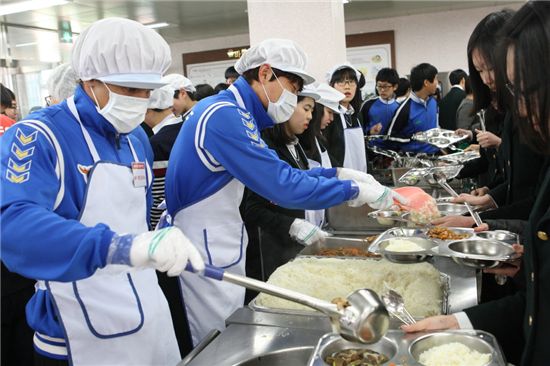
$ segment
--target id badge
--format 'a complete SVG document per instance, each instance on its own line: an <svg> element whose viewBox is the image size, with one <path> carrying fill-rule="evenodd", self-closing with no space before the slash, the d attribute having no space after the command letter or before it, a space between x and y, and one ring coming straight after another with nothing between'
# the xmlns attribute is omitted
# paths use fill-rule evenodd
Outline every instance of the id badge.
<svg viewBox="0 0 550 366"><path fill-rule="evenodd" d="M146 187L146 180L145 163L141 162L132 162L131 166L133 177L133 183L134 187L138 188L142 187Z"/></svg>

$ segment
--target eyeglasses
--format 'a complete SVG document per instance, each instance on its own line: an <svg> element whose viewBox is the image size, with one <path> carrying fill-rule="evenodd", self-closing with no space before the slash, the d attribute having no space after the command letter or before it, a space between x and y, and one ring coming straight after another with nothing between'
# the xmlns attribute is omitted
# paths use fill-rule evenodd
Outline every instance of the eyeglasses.
<svg viewBox="0 0 550 366"><path fill-rule="evenodd" d="M376 85L376 89L381 90L385 90L389 89L393 87L393 85Z"/></svg>
<svg viewBox="0 0 550 366"><path fill-rule="evenodd" d="M52 96L50 95L48 96L47 96L44 98L47 106L51 106L52 104Z"/></svg>
<svg viewBox="0 0 550 366"><path fill-rule="evenodd" d="M337 84L339 86L343 86L347 85L352 86L357 85L357 82L355 80L351 79L347 79L347 80L336 81L335 84Z"/></svg>

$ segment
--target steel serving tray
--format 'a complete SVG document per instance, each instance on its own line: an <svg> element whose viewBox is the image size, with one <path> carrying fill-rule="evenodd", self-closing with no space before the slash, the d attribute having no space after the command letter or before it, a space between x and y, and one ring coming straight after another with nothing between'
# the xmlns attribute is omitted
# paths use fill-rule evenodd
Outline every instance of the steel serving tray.
<svg viewBox="0 0 550 366"><path fill-rule="evenodd" d="M455 133L454 131L437 128L436 128L416 133L410 138L414 140L428 143L442 149L446 148L454 144L467 138L466 135L461 136Z"/></svg>
<svg viewBox="0 0 550 366"><path fill-rule="evenodd" d="M370 349L384 354L391 359L384 365L391 363L405 366L421 365L418 361L419 353L431 347L451 342L457 342L462 343L471 348L491 355L491 360L485 366L506 366L506 362L501 348L493 334L478 330L458 330L407 334L399 330L391 330L378 342L370 345L350 342L345 340L336 333L329 333L321 337L310 358L308 366L326 366L324 359L335 352L347 349Z"/></svg>

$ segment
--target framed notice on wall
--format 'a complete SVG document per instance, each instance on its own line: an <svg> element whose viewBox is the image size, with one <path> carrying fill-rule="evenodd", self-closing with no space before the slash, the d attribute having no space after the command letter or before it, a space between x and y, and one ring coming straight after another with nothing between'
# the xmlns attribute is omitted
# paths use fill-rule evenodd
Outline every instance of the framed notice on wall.
<svg viewBox="0 0 550 366"><path fill-rule="evenodd" d="M224 74L226 69L231 66L234 66L236 60L231 59L231 60L216 61L190 64L186 65L186 76L192 81L194 85L207 83L214 87L218 84L226 81Z"/></svg>
<svg viewBox="0 0 550 366"><path fill-rule="evenodd" d="M362 72L366 79L366 83L362 90L364 97L375 93L375 77L380 69L392 66L391 44L381 44L379 45L366 46L347 48L346 52L348 61Z"/></svg>

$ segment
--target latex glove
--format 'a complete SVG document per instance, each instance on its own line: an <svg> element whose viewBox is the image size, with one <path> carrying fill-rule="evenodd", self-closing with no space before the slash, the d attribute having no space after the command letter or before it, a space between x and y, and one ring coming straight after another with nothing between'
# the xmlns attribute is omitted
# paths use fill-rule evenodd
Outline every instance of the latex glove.
<svg viewBox="0 0 550 366"><path fill-rule="evenodd" d="M200 254L193 244L189 240L177 227L171 227L160 230L147 232L137 235L129 235L115 236L109 248L107 263L112 264L125 264L134 267L146 267L153 268L162 272L167 272L168 276L176 276L182 273L189 261L196 271L204 271L204 263Z"/></svg>
<svg viewBox="0 0 550 366"><path fill-rule="evenodd" d="M338 168L337 177L341 180L351 180L357 182L367 183L372 184L379 184L371 175L358 170L351 169L347 168Z"/></svg>
<svg viewBox="0 0 550 366"><path fill-rule="evenodd" d="M436 330L459 329L459 323L454 315L440 315L426 318L415 323L411 325L405 325L401 326L402 330L408 333L414 332Z"/></svg>
<svg viewBox="0 0 550 366"><path fill-rule="evenodd" d="M395 205L394 199L403 205L408 205L409 201L404 197L379 183L373 178L373 182L369 183L355 181L359 189L357 197L347 202L350 207L359 207L366 204L375 209L388 209Z"/></svg>
<svg viewBox="0 0 550 366"><path fill-rule="evenodd" d="M323 241L329 234L321 229L317 226L305 220L301 219L295 219L291 225L289 232L289 235L294 239L300 243L304 245L309 245L320 240Z"/></svg>
<svg viewBox="0 0 550 366"><path fill-rule="evenodd" d="M482 148L496 148L500 146L501 142L501 138L490 132L485 132L476 129L477 139L477 140L479 144Z"/></svg>

